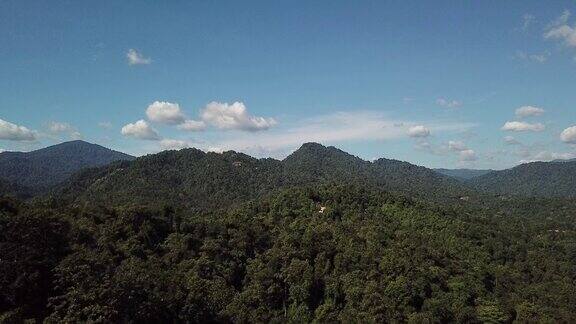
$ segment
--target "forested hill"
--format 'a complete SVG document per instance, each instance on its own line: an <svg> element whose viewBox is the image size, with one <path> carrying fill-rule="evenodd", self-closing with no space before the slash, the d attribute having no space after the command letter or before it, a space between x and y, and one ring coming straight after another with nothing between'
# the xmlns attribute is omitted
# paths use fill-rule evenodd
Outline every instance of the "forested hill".
<svg viewBox="0 0 576 324"><path fill-rule="evenodd" d="M470 180L469 184L475 188L493 193L504 195L516 195L530 197L576 197L576 162L534 162L520 165L514 168L501 171L495 171L483 176L478 177Z"/></svg>
<svg viewBox="0 0 576 324"><path fill-rule="evenodd" d="M307 143L282 161L271 159L257 159L244 154L231 151L220 154L216 153L206 153L196 149L185 149L178 151L166 151L140 158L130 163L116 164L96 170L88 170L72 178L60 192L67 198L79 201L86 200L120 204L152 204L165 203L182 204L189 207L203 209L224 206L254 198L278 189L311 184L347 184L354 183L399 193L408 194L413 197L442 202L448 201L459 202L461 197L475 195L472 190L453 179L439 174L431 170L404 162L382 159L371 163L332 147L326 147L316 143Z"/></svg>
<svg viewBox="0 0 576 324"><path fill-rule="evenodd" d="M0 179L0 196L9 196L17 198L28 198L30 194L30 189L27 188L19 185L15 183L10 182L6 180Z"/></svg>
<svg viewBox="0 0 576 324"><path fill-rule="evenodd" d="M33 192L40 192L65 180L73 174L84 168L102 166L118 160L131 160L135 158L126 154L108 149L98 145L89 143L82 141L72 141L29 152L4 152L0 153L0 179L19 186L24 187Z"/></svg>
<svg viewBox="0 0 576 324"><path fill-rule="evenodd" d="M576 235L573 209L560 209L549 217L501 217L492 213L472 215L462 211L444 211L360 186L345 184L287 189L233 208L198 212L178 206L99 206L94 204L56 209L41 205L26 205L0 199L0 322L13 323L31 322L66 323L102 322L107 323L347 323L354 322L381 323L397 322L426 323L572 323L576 321L575 243ZM203 158L212 163L213 156L209 155Z"/></svg>

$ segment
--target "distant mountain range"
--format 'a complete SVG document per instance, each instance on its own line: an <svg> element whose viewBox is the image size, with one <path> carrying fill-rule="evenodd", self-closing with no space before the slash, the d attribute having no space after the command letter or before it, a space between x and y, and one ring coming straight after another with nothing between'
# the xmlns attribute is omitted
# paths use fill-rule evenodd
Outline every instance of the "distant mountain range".
<svg viewBox="0 0 576 324"><path fill-rule="evenodd" d="M43 192L67 179L73 174L85 168L102 166L118 160L133 160L134 157L126 154L108 149L102 146L81 141L72 141L29 152L0 152L0 183L6 184L0 186L1 192L8 193L23 193L34 194Z"/></svg>
<svg viewBox="0 0 576 324"><path fill-rule="evenodd" d="M448 176L458 179L463 180L467 180L487 174L493 171L494 170L488 170L466 169L445 169L442 168L438 169L434 169L435 171L445 175Z"/></svg>
<svg viewBox="0 0 576 324"><path fill-rule="evenodd" d="M183 204L191 208L208 209L220 206L228 206L237 202L242 202L282 188L306 185L333 184L358 184L407 195L416 198L442 202L448 201L460 202L460 197L473 195L474 191L458 181L429 169L394 160L380 159L374 162L368 162L333 147L328 147L315 143L307 143L282 161L271 159L257 159L244 154L231 151L222 153L206 153L196 149L185 149L178 151L167 151L143 157L129 163L116 163L107 167L82 173L74 177L63 186L61 193L70 199L81 201L102 202L120 205L129 203L138 204Z"/></svg>
<svg viewBox="0 0 576 324"><path fill-rule="evenodd" d="M548 162L536 162L519 165L511 169L496 171L469 180L468 184L476 189L502 195L513 195L531 197L576 197L576 161L564 161L564 163Z"/></svg>
<svg viewBox="0 0 576 324"><path fill-rule="evenodd" d="M525 196L530 197L576 197L576 161L562 160L563 163L541 162L525 164L504 171L461 169L430 169L404 162L384 158L369 162L335 148L308 142L284 160L266 159L257 159L238 152L206 153L197 149L185 149L178 151L167 151L138 158L82 141L72 141L26 153L18 152L0 152L0 194L9 194L21 197L27 197L54 191L72 200L87 200L118 203L138 203L142 204L168 202L195 206L202 209L244 201L278 189L296 186L332 183L357 183L419 199L440 202L456 202L489 194Z"/></svg>

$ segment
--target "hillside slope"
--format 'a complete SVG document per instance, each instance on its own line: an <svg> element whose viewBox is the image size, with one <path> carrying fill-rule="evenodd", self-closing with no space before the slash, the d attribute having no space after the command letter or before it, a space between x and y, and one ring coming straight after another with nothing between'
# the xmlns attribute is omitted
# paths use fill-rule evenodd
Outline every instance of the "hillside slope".
<svg viewBox="0 0 576 324"><path fill-rule="evenodd" d="M40 192L65 180L76 172L84 168L102 166L118 160L131 160L135 158L126 154L108 149L98 145L89 143L82 141L71 141L30 152L6 152L0 153L0 178L7 182L28 188L34 192Z"/></svg>
<svg viewBox="0 0 576 324"><path fill-rule="evenodd" d="M117 164L97 170L89 170L80 174L67 183L61 191L69 199L82 201L109 202L116 204L157 204L161 203L182 204L190 208L204 209L227 206L254 198L278 189L304 185L312 185L333 183L342 184L355 183L434 201L458 201L461 196L474 194L472 190L455 180L425 168L398 161L382 159L371 163L332 147L327 147L314 143L308 143L282 161L271 159L259 159L231 151L222 154L206 153L196 149L186 149L178 151L167 151L140 158L131 163Z"/></svg>
<svg viewBox="0 0 576 324"><path fill-rule="evenodd" d="M492 172L486 175L475 178L468 182L472 187L494 193L504 195L514 195L532 197L576 197L576 162L565 162L561 163L551 162L535 162L533 163L523 164L511 169Z"/></svg>

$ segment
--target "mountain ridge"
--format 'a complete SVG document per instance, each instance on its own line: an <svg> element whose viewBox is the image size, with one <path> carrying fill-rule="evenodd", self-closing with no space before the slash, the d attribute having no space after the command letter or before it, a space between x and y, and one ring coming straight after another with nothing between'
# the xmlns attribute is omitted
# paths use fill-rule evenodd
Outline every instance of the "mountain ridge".
<svg viewBox="0 0 576 324"><path fill-rule="evenodd" d="M519 165L513 168L499 171L494 171L485 175L471 179L468 184L480 190L501 195L510 195L530 197L566 197L571 198L576 197L576 161L561 162L563 163L551 162L533 162Z"/></svg>
<svg viewBox="0 0 576 324"><path fill-rule="evenodd" d="M127 154L112 150L99 145L90 143L83 141L78 140L62 143L37 150L29 152L14 152L10 151L0 153L0 179L27 188L33 193L42 192L57 184L62 182L76 172L88 167L93 167L102 166L117 160L132 160L135 158Z"/></svg>
<svg viewBox="0 0 576 324"><path fill-rule="evenodd" d="M407 162L385 159L370 162L333 147L327 147L317 143L305 143L297 150L282 160L268 159L258 159L245 154L232 151L220 153L206 152L193 148L162 152L138 158L132 162L112 165L98 169L86 171L78 175L61 188L61 192L71 200L113 202L118 204L183 203L190 207L208 209L242 202L278 189L306 185L354 183L434 201L459 201L461 196L471 196L476 195L473 190L454 179L444 176L424 167L416 166Z"/></svg>

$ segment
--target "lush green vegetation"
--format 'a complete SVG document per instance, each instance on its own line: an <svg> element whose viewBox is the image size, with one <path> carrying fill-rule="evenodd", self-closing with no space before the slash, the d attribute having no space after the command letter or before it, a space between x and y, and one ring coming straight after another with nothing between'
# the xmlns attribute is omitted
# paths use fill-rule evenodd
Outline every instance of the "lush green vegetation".
<svg viewBox="0 0 576 324"><path fill-rule="evenodd" d="M13 198L0 198L0 322L17 323L28 320L56 322L457 322L477 323L544 322L576 322L576 201L566 198L527 198L479 194L450 177L408 163L383 159L370 163L331 147L309 143L283 161L253 158L236 152L208 153L193 149L167 152L81 171L62 184L50 195L23 201ZM5 187L15 192L17 188L6 182Z"/></svg>
<svg viewBox="0 0 576 324"><path fill-rule="evenodd" d="M559 207L553 217L526 217L477 211L474 215L465 210L446 210L357 186L339 185L290 189L225 210L199 213L169 205L150 208L124 206L112 208L88 204L74 207L53 207L50 203L22 204L9 200L1 201L0 242L0 311L3 320L16 322L31 318L53 322L120 322L125 321L148 322L287 322L381 321L486 322L535 321L576 322L576 246L575 215Z"/></svg>
<svg viewBox="0 0 576 324"><path fill-rule="evenodd" d="M208 210L257 198L272 191L297 186L331 183L356 184L403 194L428 201L456 204L462 203L461 197L477 197L475 192L456 180L439 174L429 169L398 161L384 159L368 162L332 147L327 147L314 143L308 143L282 161L270 159L258 159L232 151L221 154L204 152L194 149L186 149L178 151L168 151L144 157L129 163L117 163L105 168L88 170L67 182L58 192L57 196L64 196L68 201L80 204L85 201L104 203L111 205L154 205L167 202L198 210Z"/></svg>

